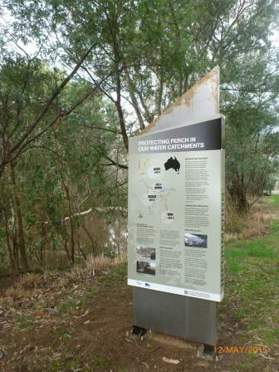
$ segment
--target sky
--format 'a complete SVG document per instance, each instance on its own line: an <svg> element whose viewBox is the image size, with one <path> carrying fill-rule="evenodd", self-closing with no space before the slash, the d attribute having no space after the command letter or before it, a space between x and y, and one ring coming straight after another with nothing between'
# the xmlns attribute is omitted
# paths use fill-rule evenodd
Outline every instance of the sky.
<svg viewBox="0 0 279 372"><path fill-rule="evenodd" d="M279 30L277 29L278 30L273 30L273 34L271 35L270 40L271 40L273 45L275 46L273 47L279 48Z"/></svg>

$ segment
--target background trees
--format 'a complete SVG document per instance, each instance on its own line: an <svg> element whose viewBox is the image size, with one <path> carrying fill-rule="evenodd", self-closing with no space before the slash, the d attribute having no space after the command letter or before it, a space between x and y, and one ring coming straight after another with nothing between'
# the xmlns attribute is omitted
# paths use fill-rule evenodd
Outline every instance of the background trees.
<svg viewBox="0 0 279 372"><path fill-rule="evenodd" d="M76 106L79 99L87 94L89 88L87 83L73 82L54 100L32 136L27 137L28 142L15 156L10 150L22 137L32 122L42 111L56 87L65 78L61 72L52 71L39 61L27 61L21 58L14 61L7 60L1 71L1 134L3 159L7 159L0 181L1 191L1 228L2 246L6 249L10 264L14 270L29 269L30 263L44 266L51 252L64 250L66 263L74 263L76 255L85 256L91 249L95 255L94 247L89 247L88 240L92 239L92 232L86 228L79 216L80 212L96 207L100 208L106 205L112 206L122 201L118 191L120 187L125 187L125 177L118 171L108 171L113 164L109 154L116 157L116 163L122 158L119 154L123 152L122 145L118 138L117 129L113 126L114 116L108 103L105 107L97 95L82 105ZM76 105L75 112L67 117L63 112ZM53 123L53 117L58 119ZM101 214L108 213L104 210ZM11 154L12 158L6 158Z"/></svg>
<svg viewBox="0 0 279 372"><path fill-rule="evenodd" d="M231 0L227 1L179 0L174 1L122 0L75 1L53 0L44 1L6 0L4 17L9 16L9 29L2 21L1 62L1 146L2 178L1 239L14 267L28 268L28 257L31 253L41 265L46 261L45 255L49 248L62 247L69 262L73 262L77 251L86 255L85 246L91 247L95 244L92 235L79 214L91 208L108 211L108 207L126 207L126 155L128 147L128 137L159 115L165 107L216 64L221 68L222 110L226 116L227 188L232 202L239 211L245 212L257 197L272 187L273 178L278 170L278 53L270 42L270 33L275 27L278 2L270 0ZM24 43L32 41L37 47L36 58L27 55ZM116 219L111 215L112 208L105 218L107 226ZM32 135L24 136L36 122Z"/></svg>
<svg viewBox="0 0 279 372"><path fill-rule="evenodd" d="M239 73L234 75L234 81L231 90L223 90L223 110L226 117L226 139L227 161L227 188L234 203L240 212L245 212L254 201L265 192L270 192L274 184L274 176L278 170L279 137L278 126L278 76L275 72L278 65L278 55L274 50L268 51L266 45L258 50L247 53L245 57L239 58Z"/></svg>

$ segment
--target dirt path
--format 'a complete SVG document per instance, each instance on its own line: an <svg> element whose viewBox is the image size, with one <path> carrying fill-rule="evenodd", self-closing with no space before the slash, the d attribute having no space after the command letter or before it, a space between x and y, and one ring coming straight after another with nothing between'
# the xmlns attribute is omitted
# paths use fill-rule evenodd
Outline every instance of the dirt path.
<svg viewBox="0 0 279 372"><path fill-rule="evenodd" d="M275 363L272 354L228 354L220 355L217 361L205 360L197 357L198 346L178 339L156 334L148 334L143 339L131 335L132 315L132 304L131 291L126 284L126 266L122 265L107 273L103 273L98 279L90 282L88 278L69 278L52 277L44 278L37 276L21 282L21 284L7 292L0 305L0 329L1 351L0 370L5 372L14 371L154 371L241 371L241 365L246 366L245 371L254 370L275 371ZM221 329L221 342L225 345L238 345L239 324L236 330L234 322L228 318L226 328L235 331L234 335Z"/></svg>
<svg viewBox="0 0 279 372"><path fill-rule="evenodd" d="M236 372L240 371L267 372L279 371L279 353L278 284L279 223L278 219L279 197L275 204L265 206L268 219L272 211L276 220L269 228L257 229L262 234L255 238L238 240L227 243L226 250L227 271L225 300L219 305L219 347L231 348L230 351L237 351L236 347L256 348L264 347L265 351L260 353L234 352L219 354L216 360L206 360L198 356L199 346L185 341L162 335L149 333L142 338L131 335L132 319L132 291L127 285L127 269L125 264L121 264L111 269L97 273L96 277L91 278L92 270L74 270L68 273L29 274L1 291L0 297L0 372L69 371L111 371L115 372L132 371L188 371L192 372L209 371ZM255 214L253 225L261 226L266 219Z"/></svg>

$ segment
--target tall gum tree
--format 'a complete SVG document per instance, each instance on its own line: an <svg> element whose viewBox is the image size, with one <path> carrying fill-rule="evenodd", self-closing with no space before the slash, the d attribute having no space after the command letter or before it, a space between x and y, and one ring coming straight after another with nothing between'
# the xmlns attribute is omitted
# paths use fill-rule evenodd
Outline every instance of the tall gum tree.
<svg viewBox="0 0 279 372"><path fill-rule="evenodd" d="M60 61L70 66L74 65L90 46L94 44L94 50L82 64L82 72L79 76L94 85L111 71L111 75L98 86L99 91L114 104L119 129L124 146L128 149L128 137L161 113L164 108L202 75L216 64L220 65L222 73L223 110L228 118L227 164L229 169L228 188L233 198L240 198L236 203L241 210L241 205L248 205L247 198L256 175L249 175L250 182L245 180L247 169L240 174L234 171L233 165L241 159L242 146L229 147L231 143L237 143L239 125L244 133L248 119L251 126L274 105L276 98L271 95L266 99L266 90L276 91L276 68L278 68L278 58L260 58L261 54L267 56L271 48L269 37L271 28L275 26L279 3L275 0L215 0L208 2L201 0L153 1L150 7L150 0L101 0L89 2L85 0L78 1L52 0L38 2L34 0L9 0L5 3L15 18L14 26L20 31L19 38L34 38L45 41L44 49L50 55L59 53ZM254 114L258 112L256 121L243 110L236 109L236 95L248 107L255 106L255 102L264 100L267 106L257 104ZM276 124L276 114L272 120L262 120L261 140L273 131L263 130L264 122L269 129ZM247 140L248 149L254 136L243 135L242 140ZM248 63L254 60L260 62L258 71ZM259 151L259 157L266 160L266 155ZM48 44L48 34L52 38ZM130 110L134 110L135 114L131 115Z"/></svg>

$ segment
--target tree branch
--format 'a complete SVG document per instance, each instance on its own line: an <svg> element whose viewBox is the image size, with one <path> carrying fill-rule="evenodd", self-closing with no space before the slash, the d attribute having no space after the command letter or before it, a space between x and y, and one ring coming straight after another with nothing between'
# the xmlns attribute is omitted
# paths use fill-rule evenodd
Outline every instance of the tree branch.
<svg viewBox="0 0 279 372"><path fill-rule="evenodd" d="M94 43L87 51L76 65L69 75L65 78L57 89L50 98L41 112L37 118L30 126L26 132L19 140L11 149L11 153L14 153L24 142L30 135L38 125L43 118L49 110L51 106L54 101L59 95L68 83L74 76L81 66L84 61L88 56L93 49L95 45ZM55 121L57 120L56 118Z"/></svg>

